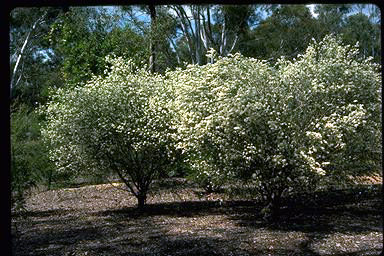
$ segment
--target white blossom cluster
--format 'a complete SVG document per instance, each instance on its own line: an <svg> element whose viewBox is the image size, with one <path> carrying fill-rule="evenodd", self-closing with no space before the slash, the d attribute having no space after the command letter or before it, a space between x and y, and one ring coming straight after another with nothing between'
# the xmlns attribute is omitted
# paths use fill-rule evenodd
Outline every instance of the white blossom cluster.
<svg viewBox="0 0 384 256"><path fill-rule="evenodd" d="M100 77L95 77L84 86L79 86L69 90L58 90L45 110L49 123L42 133L52 144L51 157L60 168L80 168L78 163L86 163L90 166L92 156L87 149L95 155L99 149L113 154L122 148L129 148L138 151L172 142L186 155L189 163L197 172L197 178L213 186L222 184L223 180L236 176L250 176L263 188L296 187L326 174L336 174L337 170L351 168L350 164L373 167L380 165L381 147L381 77L377 67L368 59L358 59L356 47L343 46L334 37L328 36L320 42L313 42L304 54L291 61L281 58L274 66L265 61L244 57L239 54L218 58L213 50L209 52L209 58L214 59L214 63L201 66L189 65L184 69L166 72L164 76L149 73L143 69L137 69L132 62L117 58L109 58L110 70Z"/></svg>
<svg viewBox="0 0 384 256"><path fill-rule="evenodd" d="M281 58L273 67L264 61L237 55L224 58L217 58L215 63L202 66L190 65L187 69L168 73L167 78L175 93L175 100L171 103L178 121L178 146L189 154L189 158L202 177L225 179L240 172L247 172L256 179L260 179L262 184L281 183L297 185L296 181L308 181L308 177L322 176L347 167L351 158L360 159L357 155L369 153L361 148L368 148L373 152L381 152L381 77L376 66L368 60L358 60L357 49L349 46L343 46L334 38L330 36L318 43L314 41L308 48L304 55L298 56L297 60L291 61ZM367 168L380 164L380 160L372 160Z"/></svg>
<svg viewBox="0 0 384 256"><path fill-rule="evenodd" d="M172 120L170 113L166 108L169 91L165 86L164 79L159 75L151 74L144 69L137 69L131 61L126 61L121 58L108 58L111 68L103 76L95 77L85 85L79 85L72 89L60 89L56 91L51 100L44 110L47 115L48 122L42 133L44 137L48 139L51 144L50 158L56 163L58 170L71 169L72 171L87 170L99 167L100 162L108 155L114 156L116 159L129 158L130 154L147 154L148 161L154 159L153 152L159 147L169 145Z"/></svg>

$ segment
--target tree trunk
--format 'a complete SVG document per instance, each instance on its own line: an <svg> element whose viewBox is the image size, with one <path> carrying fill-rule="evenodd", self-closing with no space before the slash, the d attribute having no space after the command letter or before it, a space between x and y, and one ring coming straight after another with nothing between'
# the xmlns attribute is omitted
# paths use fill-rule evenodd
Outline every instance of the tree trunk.
<svg viewBox="0 0 384 256"><path fill-rule="evenodd" d="M137 196L138 202L138 208L141 212L144 209L146 202L147 197L146 192L140 191Z"/></svg>
<svg viewBox="0 0 384 256"><path fill-rule="evenodd" d="M195 41L195 53L197 64L200 65L202 64L202 58L201 39L201 35L200 16L200 8L201 7L197 6L193 13L195 24L195 37L194 35Z"/></svg>
<svg viewBox="0 0 384 256"><path fill-rule="evenodd" d="M156 9L154 5L150 3L149 7L151 20L151 35L150 48L151 54L149 63L150 69L152 73L156 72L156 52L157 48L156 41L156 35L155 37L156 31Z"/></svg>
<svg viewBox="0 0 384 256"><path fill-rule="evenodd" d="M42 20L43 20L47 13L47 10L40 18L36 20L32 26L31 30L27 33L26 39L25 39L19 54L13 70L10 83L11 91L14 86L14 81L20 62L22 57L24 53L26 47L29 41L30 36L31 34L35 29L37 24Z"/></svg>
<svg viewBox="0 0 384 256"><path fill-rule="evenodd" d="M268 205L262 210L263 216L264 219L270 222L273 221L277 220L279 218L281 203L282 196L283 192L286 189L279 187L281 188L273 189L272 187L272 191L269 192L267 198Z"/></svg>
<svg viewBox="0 0 384 256"><path fill-rule="evenodd" d="M48 177L48 183L47 187L48 185L48 190L51 190L52 178L53 174L53 170L49 170Z"/></svg>
<svg viewBox="0 0 384 256"><path fill-rule="evenodd" d="M270 207L271 213L271 219L273 220L278 218L280 209L281 197L280 193L276 192L275 194L274 192L272 199Z"/></svg>
<svg viewBox="0 0 384 256"><path fill-rule="evenodd" d="M193 40L194 39L194 35L192 25L185 11L182 6L178 5L174 8L174 9L180 19L181 28L187 40L188 50L191 56L191 58L192 64L196 64L196 59L194 47L195 46Z"/></svg>

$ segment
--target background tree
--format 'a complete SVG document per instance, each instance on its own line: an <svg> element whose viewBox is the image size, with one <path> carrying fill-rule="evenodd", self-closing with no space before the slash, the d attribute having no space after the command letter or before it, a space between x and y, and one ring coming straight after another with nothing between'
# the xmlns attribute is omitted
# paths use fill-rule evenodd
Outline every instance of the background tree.
<svg viewBox="0 0 384 256"><path fill-rule="evenodd" d="M10 74L11 80L11 98L16 100L21 103L25 103L32 108L37 106L37 103L46 101L47 88L63 83L57 74L57 66L59 61L53 53L44 39L44 35L49 31L49 26L53 23L61 9L51 8L15 8L10 15L10 64L12 73Z"/></svg>
<svg viewBox="0 0 384 256"><path fill-rule="evenodd" d="M156 9L154 5L150 4L148 7L150 12L151 22L151 33L150 48L151 54L149 62L149 65L152 72L155 72L156 70L156 60L157 44L157 40L155 36L155 32L157 29L157 20Z"/></svg>
<svg viewBox="0 0 384 256"><path fill-rule="evenodd" d="M322 5L316 5L314 12L318 15L316 19L317 25L318 35L317 39L323 38L326 34L343 34L343 40L345 43L355 45L358 41L359 43L360 54L365 57L369 56L373 56L375 61L378 63L380 62L380 40L380 27L378 17L380 12L377 6L373 5L361 4L335 5L336 4L324 4Z"/></svg>
<svg viewBox="0 0 384 256"><path fill-rule="evenodd" d="M138 200L138 205L140 209L144 207L151 182L163 170L170 164L171 137L172 129L171 117L165 106L169 98L161 76L149 73L145 68L137 69L131 61L126 62L121 58L107 60L111 65L110 70L105 77L95 77L84 86L79 86L66 90L62 89L58 90L44 111L47 115L48 123L41 133L50 143L50 156L59 170L69 170L75 172L93 172L101 171L106 175L110 175L110 170L114 171L129 190Z"/></svg>
<svg viewBox="0 0 384 256"><path fill-rule="evenodd" d="M140 46L146 53L141 61L141 62L148 63L149 68L154 67L156 72L163 73L167 68L174 69L180 62L177 50L175 51L173 40L176 30L177 25L169 13L167 7L163 6L156 6L152 5L150 10L149 6L125 6L121 7L121 10L123 17L127 18L129 26L142 36L144 42ZM156 60L154 62L155 66L150 63L151 58ZM155 58L151 57L154 51L155 49ZM136 58L129 56L125 56L135 60Z"/></svg>
<svg viewBox="0 0 384 256"><path fill-rule="evenodd" d="M261 12L264 12L268 9L263 5L238 5L234 6L230 5L225 5L223 6L216 6L213 10L213 15L215 24L213 26L217 33L213 33L212 37L217 39L214 45L217 47L214 47L220 56L227 56L227 54L242 51L242 45L247 43L250 28L261 21Z"/></svg>
<svg viewBox="0 0 384 256"><path fill-rule="evenodd" d="M183 40L186 44L186 52L188 57L188 62L203 64L203 59L204 51L203 49L204 45L201 39L201 33L203 33L202 27L200 21L200 14L202 11L202 6L189 6L192 16L193 17L189 17L187 13L188 13L187 6L175 5L170 8L176 13L177 21L184 37ZM191 24L193 20L194 25Z"/></svg>
<svg viewBox="0 0 384 256"><path fill-rule="evenodd" d="M208 5L202 6L190 5L186 6L178 5L174 5L169 7L177 15L173 18L178 22L181 31L181 35L176 42L179 53L187 63L198 64L205 64L207 61L205 55L210 48L214 48L220 55L225 56L229 53L233 52L238 49L239 42L243 39L250 25L255 19L255 8L249 5L227 6L215 6Z"/></svg>
<svg viewBox="0 0 384 256"><path fill-rule="evenodd" d="M64 79L69 83L75 84L80 82L84 82L89 79L94 75L101 74L104 70L105 64L104 57L111 52L103 44L109 30L114 27L115 23L111 16L107 15L105 10L91 7L85 8L70 8L68 12L62 14L51 27L47 38L58 56L62 56L62 63L60 72Z"/></svg>
<svg viewBox="0 0 384 256"><path fill-rule="evenodd" d="M281 56L285 56L291 59L297 56L297 54L302 53L316 33L317 32L314 19L311 14L309 8L303 5L282 5L274 8L271 15L261 22L260 26L255 29L253 33L255 40L252 46L253 57L256 57L276 61Z"/></svg>
<svg viewBox="0 0 384 256"><path fill-rule="evenodd" d="M23 208L24 199L29 188L43 184L50 188L50 183L53 173L53 167L47 157L47 150L40 138L40 127L39 123L43 121L39 115L33 111L40 104L45 103L48 97L48 91L50 87L59 86L62 82L57 73L57 69L59 61L53 53L44 39L44 35L49 31L49 27L55 20L60 12L60 9L54 8L16 8L10 14L10 46L11 86L10 124L11 132L10 136L11 142L11 191L12 206L18 208Z"/></svg>
<svg viewBox="0 0 384 256"><path fill-rule="evenodd" d="M380 43L380 27L375 24L371 22L368 16L362 13L357 13L346 18L345 26L344 26L342 31L344 42L351 44L359 43L359 47L360 53L363 57L373 56L375 61L378 63L380 62L380 58L379 54L381 50Z"/></svg>
<svg viewBox="0 0 384 256"><path fill-rule="evenodd" d="M340 5L336 4L320 4L315 6L314 11L317 15L317 23L319 38L323 38L325 36L329 34L337 34L341 33L345 20L347 16L352 10L352 5L348 4L344 4Z"/></svg>

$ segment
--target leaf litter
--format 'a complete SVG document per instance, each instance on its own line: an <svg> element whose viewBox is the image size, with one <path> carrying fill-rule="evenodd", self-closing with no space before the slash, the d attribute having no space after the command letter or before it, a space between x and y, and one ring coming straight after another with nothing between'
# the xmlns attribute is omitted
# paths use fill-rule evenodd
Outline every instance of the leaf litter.
<svg viewBox="0 0 384 256"><path fill-rule="evenodd" d="M176 188L161 186L155 187L158 191L149 196L147 211L141 212L136 211L136 200L128 193L118 188L120 184L104 184L62 189L32 193L27 200L25 212L12 214L13 255L344 255L348 254L359 255L377 255L383 250L383 241L381 183L367 193L345 193L345 199L334 199L303 207L299 205L284 208L281 219L267 224L260 216L260 204L256 201L235 198L224 193L204 194L185 180L178 178Z"/></svg>

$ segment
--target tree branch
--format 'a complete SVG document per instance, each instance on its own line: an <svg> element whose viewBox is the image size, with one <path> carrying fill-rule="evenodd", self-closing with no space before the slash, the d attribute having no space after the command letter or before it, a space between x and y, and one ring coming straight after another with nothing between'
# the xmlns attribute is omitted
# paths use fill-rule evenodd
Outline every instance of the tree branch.
<svg viewBox="0 0 384 256"><path fill-rule="evenodd" d="M191 23L186 14L184 9L179 5L178 5L173 8L176 12L180 19L181 23L181 27L183 32L187 39L188 48L191 55L192 64L195 64L196 60L195 59L193 48L194 50L193 43L193 42L189 33L188 27L189 25L190 30L193 37L193 31Z"/></svg>
<svg viewBox="0 0 384 256"><path fill-rule="evenodd" d="M138 196L138 193L134 190L129 182L122 174L120 170L116 164L115 163L115 162L110 154L106 153L106 155L109 160L111 165L114 170L118 175L119 177L124 183L128 188L131 193L136 197Z"/></svg>
<svg viewBox="0 0 384 256"><path fill-rule="evenodd" d="M238 39L238 35L236 35L235 39L231 48L228 52L229 53L231 53L233 50L236 44Z"/></svg>
<svg viewBox="0 0 384 256"><path fill-rule="evenodd" d="M15 77L18 67L25 49L27 44L28 44L29 38L31 34L35 29L37 24L45 17L48 12L48 10L46 10L44 14L38 19L35 21L31 29L28 33L26 38L21 49L15 64L12 75L10 84L11 90L12 90Z"/></svg>

